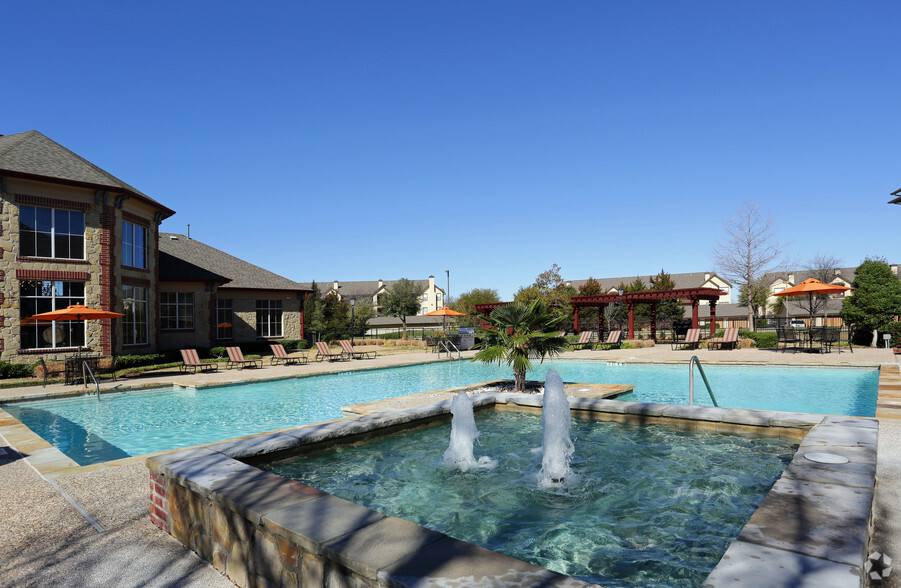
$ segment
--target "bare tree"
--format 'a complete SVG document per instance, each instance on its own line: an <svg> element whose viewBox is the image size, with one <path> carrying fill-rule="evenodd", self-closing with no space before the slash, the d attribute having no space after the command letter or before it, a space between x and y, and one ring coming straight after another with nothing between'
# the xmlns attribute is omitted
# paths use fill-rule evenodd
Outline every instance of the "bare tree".
<svg viewBox="0 0 901 588"><path fill-rule="evenodd" d="M749 201L742 204L738 212L731 216L724 226L725 235L722 240L718 241L713 252L715 263L723 277L746 288L747 315L750 328L755 330L754 319L754 301L759 299L761 290L766 290L770 286L762 280L765 273L781 270L783 255L783 246L778 237L778 231L773 217L768 214L764 215L757 204Z"/></svg>
<svg viewBox="0 0 901 588"><path fill-rule="evenodd" d="M817 254L809 259L804 268L811 278L814 278L824 283L831 283L835 276L835 270L840 267L842 262L840 258L834 256L823 254ZM792 302L810 316L816 316L822 313L829 297L828 295L816 295L812 297L797 296Z"/></svg>

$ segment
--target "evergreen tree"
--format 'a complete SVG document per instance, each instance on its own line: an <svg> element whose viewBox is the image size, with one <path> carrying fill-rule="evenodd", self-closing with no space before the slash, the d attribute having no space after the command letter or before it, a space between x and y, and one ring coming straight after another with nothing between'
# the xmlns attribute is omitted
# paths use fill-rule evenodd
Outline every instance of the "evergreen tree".
<svg viewBox="0 0 901 588"><path fill-rule="evenodd" d="M840 314L845 322L873 332L872 346L876 346L878 341L878 331L882 330L901 313L901 282L884 259L875 259L867 258L856 270L855 278L852 285L855 289L853 295L845 298Z"/></svg>
<svg viewBox="0 0 901 588"><path fill-rule="evenodd" d="M658 323L663 322L672 323L672 321L683 318L684 314L684 307L679 300L666 300L657 304L657 319ZM651 286L651 290L670 290L675 289L675 284L670 274L661 269L660 273L650 278Z"/></svg>

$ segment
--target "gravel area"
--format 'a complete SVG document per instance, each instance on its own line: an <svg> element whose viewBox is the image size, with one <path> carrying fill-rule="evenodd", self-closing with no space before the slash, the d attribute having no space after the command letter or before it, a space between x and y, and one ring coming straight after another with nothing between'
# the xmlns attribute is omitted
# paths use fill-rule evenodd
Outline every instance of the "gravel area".
<svg viewBox="0 0 901 588"><path fill-rule="evenodd" d="M147 521L114 531L97 534L41 551L17 557L0 564L0 586L21 588L72 587L90 588L171 587L200 587L233 588L234 584L174 539L160 531Z"/></svg>
<svg viewBox="0 0 901 588"><path fill-rule="evenodd" d="M73 498L107 531L148 520L150 502L149 473L143 462L131 465L105 469L80 475L58 478L55 482Z"/></svg>
<svg viewBox="0 0 901 588"><path fill-rule="evenodd" d="M0 441L4 450L0 462L0 539L0 563L14 555L25 554L56 544L91 535L96 535L96 530L54 489L41 478L26 462L10 452L5 441Z"/></svg>

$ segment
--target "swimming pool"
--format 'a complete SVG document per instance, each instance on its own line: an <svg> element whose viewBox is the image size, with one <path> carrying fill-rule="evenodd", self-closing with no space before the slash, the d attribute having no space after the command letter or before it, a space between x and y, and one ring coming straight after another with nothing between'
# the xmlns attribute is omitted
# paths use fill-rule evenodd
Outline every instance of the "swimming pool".
<svg viewBox="0 0 901 588"><path fill-rule="evenodd" d="M5 410L81 465L206 443L342 417L340 406L511 377L510 368L459 361L327 375L260 383L199 389L166 388L157 390L104 394L99 402L93 396L4 404ZM721 406L728 407L867 416L875 416L878 369L747 366L709 366L704 367ZM576 382L637 385L628 400L687 404L687 365L651 364L615 364L587 361L556 361L543 363L528 377L543 380L547 369L556 369L565 381ZM695 392L697 404L710 403L701 385Z"/></svg>

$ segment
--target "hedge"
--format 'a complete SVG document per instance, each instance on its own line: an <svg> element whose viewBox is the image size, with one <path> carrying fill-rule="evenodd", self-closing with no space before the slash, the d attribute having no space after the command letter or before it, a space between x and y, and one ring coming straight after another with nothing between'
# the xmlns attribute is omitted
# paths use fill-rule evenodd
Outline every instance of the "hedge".
<svg viewBox="0 0 901 588"><path fill-rule="evenodd" d="M33 377L35 364L15 364L3 362L0 362L0 379L27 378Z"/></svg>

